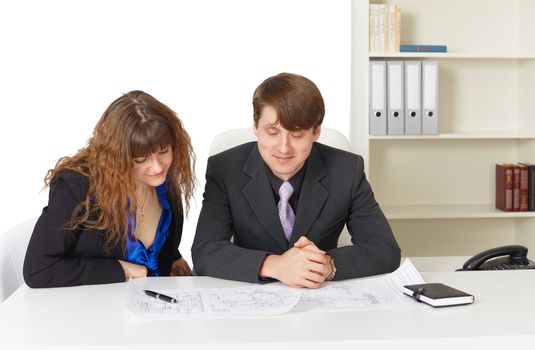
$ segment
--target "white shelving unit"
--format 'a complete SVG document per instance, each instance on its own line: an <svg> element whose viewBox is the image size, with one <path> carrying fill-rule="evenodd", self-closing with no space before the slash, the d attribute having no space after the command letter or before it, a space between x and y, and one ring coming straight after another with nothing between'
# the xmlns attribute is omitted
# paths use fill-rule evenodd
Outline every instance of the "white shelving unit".
<svg viewBox="0 0 535 350"><path fill-rule="evenodd" d="M383 136L371 135L369 137L370 140L386 140L384 141L393 140L426 140L449 139L467 139L465 140L474 139L513 139L511 140L519 139L535 139L535 133L521 133L517 132L501 133L477 133L443 133L436 135L387 135Z"/></svg>
<svg viewBox="0 0 535 350"><path fill-rule="evenodd" d="M493 52L495 53L474 53L464 52L466 53L459 52L437 53L425 53L423 56L422 53L396 52L387 53L369 52L369 58L412 58L417 59L424 57L434 59L434 58L445 59L467 59L508 60L506 59L515 60L522 59L529 60L535 58L533 55L520 55L516 54Z"/></svg>
<svg viewBox="0 0 535 350"><path fill-rule="evenodd" d="M470 255L497 245L518 243L528 245L531 257L535 256L535 212L506 213L494 209L495 181L495 163L528 161L535 162L535 26L532 16L535 11L535 0L380 0L376 1L352 0L352 109L351 141L355 151L365 158L367 174L377 199L387 216L405 256ZM369 81L368 74L369 61L374 59L389 60L438 60L440 65L439 135L397 136L371 136L368 132ZM402 12L401 42L405 44L428 44L447 45L449 53L369 53L368 48L368 9L370 3L398 3Z"/></svg>
<svg viewBox="0 0 535 350"><path fill-rule="evenodd" d="M487 218L524 218L535 217L535 212L505 212L495 209L493 205L402 205L392 206L386 205L381 208L388 218L393 220L428 219L454 219Z"/></svg>

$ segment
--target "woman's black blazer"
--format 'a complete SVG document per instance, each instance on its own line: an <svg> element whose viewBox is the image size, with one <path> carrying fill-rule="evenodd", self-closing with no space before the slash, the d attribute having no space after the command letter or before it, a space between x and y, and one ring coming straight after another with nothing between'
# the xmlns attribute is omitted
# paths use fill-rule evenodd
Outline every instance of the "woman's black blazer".
<svg viewBox="0 0 535 350"><path fill-rule="evenodd" d="M86 177L74 171L66 170L57 175L53 180L50 187L48 206L44 208L42 213L37 222L28 246L23 267L23 274L26 284L32 288L72 286L76 285L99 284L125 281L125 274L118 260L124 260L124 251L122 241L106 248L103 232L89 229L79 229L73 230L64 228L70 221L75 207L85 199L89 186L89 181ZM178 248L182 234L183 218L180 201L169 197L173 215L169 235L158 257L158 263L161 276L169 275L173 261L181 257Z"/></svg>

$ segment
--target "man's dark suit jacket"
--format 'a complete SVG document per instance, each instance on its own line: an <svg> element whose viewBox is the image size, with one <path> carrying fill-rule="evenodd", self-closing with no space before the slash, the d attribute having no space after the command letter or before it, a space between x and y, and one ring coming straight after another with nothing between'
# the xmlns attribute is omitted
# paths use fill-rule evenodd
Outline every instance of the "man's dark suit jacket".
<svg viewBox="0 0 535 350"><path fill-rule="evenodd" d="M269 179L256 142L250 142L236 147L208 158L205 193L192 250L193 265L197 274L227 279L262 283L258 273L267 254L283 254L303 235L334 258L337 269L336 280L367 276L391 272L400 265L400 251L389 225L373 195L371 188L365 177L362 157L314 142L303 181L292 237L289 243L285 239ZM345 223L352 238L353 245L337 248L337 241Z"/></svg>
<svg viewBox="0 0 535 350"><path fill-rule="evenodd" d="M125 274L118 260L124 260L123 243L119 242L108 248L104 246L104 236L102 232L89 229L80 229L72 230L64 228L69 222L76 206L85 199L89 186L89 181L85 176L73 171L64 171L55 177L50 187L49 202L38 219L28 246L23 267L23 273L25 281L31 288L54 287L121 282L125 282ZM173 216L168 237L158 257L159 272L163 275L169 275L173 261L180 258L178 247L182 235L183 216L177 205L177 201L169 198Z"/></svg>

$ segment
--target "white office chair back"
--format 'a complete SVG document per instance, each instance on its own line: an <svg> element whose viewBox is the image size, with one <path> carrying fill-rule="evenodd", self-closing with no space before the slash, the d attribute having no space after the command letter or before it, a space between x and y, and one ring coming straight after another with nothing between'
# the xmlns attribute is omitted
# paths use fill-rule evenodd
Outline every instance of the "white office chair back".
<svg viewBox="0 0 535 350"><path fill-rule="evenodd" d="M33 218L14 227L0 236L0 303L6 299L18 288L24 283L22 271L23 264L27 246L35 225L37 218Z"/></svg>
<svg viewBox="0 0 535 350"><path fill-rule="evenodd" d="M220 134L215 137L210 146L209 151L210 156L247 142L256 141L256 137L251 126L248 128L241 128L229 130ZM320 137L317 141L326 145L348 151L351 151L351 147L347 138L341 133L333 129L322 127ZM352 244L347 228L344 227L338 242L338 246L344 246Z"/></svg>

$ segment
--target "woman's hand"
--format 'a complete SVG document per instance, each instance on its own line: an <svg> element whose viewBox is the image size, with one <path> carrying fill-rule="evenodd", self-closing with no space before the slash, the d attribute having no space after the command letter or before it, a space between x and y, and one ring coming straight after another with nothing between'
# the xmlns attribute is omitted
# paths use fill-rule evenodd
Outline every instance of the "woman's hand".
<svg viewBox="0 0 535 350"><path fill-rule="evenodd" d="M172 265L171 274L171 276L192 276L192 271L187 262L182 258L179 259L174 261Z"/></svg>
<svg viewBox="0 0 535 350"><path fill-rule="evenodd" d="M121 264L125 274L125 279L127 282L130 278L134 278L147 277L148 272L146 267L145 266L132 263L120 260L117 261Z"/></svg>

